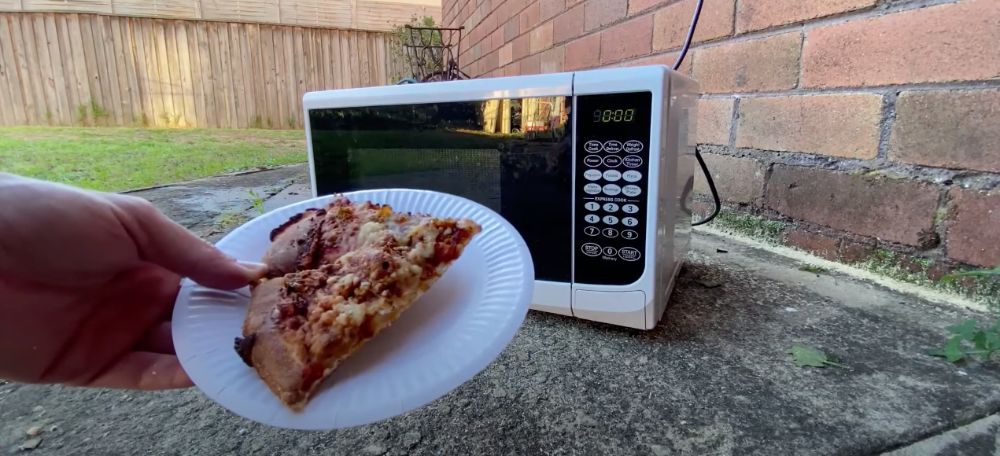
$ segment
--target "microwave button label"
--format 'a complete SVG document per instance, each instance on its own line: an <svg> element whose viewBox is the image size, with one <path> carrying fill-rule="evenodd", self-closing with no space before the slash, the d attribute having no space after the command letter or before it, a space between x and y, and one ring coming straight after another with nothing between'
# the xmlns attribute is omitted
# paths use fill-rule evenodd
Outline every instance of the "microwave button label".
<svg viewBox="0 0 1000 456"><path fill-rule="evenodd" d="M584 162L587 166L592 167L600 166L603 162L600 156L592 155L588 155L590 156L585 157Z"/></svg>
<svg viewBox="0 0 1000 456"><path fill-rule="evenodd" d="M595 211L599 209L600 205L596 202L588 202L583 206L589 211Z"/></svg>
<svg viewBox="0 0 1000 456"><path fill-rule="evenodd" d="M623 161L626 167L631 168L636 168L642 165L642 157L635 155L631 155L625 157Z"/></svg>
<svg viewBox="0 0 1000 456"><path fill-rule="evenodd" d="M622 207L623 211L629 214L633 214L638 212L639 211L639 207L637 205L633 204L627 204Z"/></svg>
<svg viewBox="0 0 1000 456"><path fill-rule="evenodd" d="M615 184L608 184L603 187L603 194L610 196L616 196L622 192L622 188Z"/></svg>
<svg viewBox="0 0 1000 456"><path fill-rule="evenodd" d="M640 195L642 191L640 187L636 185L625 185L621 190L626 196L633 197Z"/></svg>
<svg viewBox="0 0 1000 456"><path fill-rule="evenodd" d="M594 181L598 180L602 177L602 173L598 170L594 169L588 169L583 174L585 178L590 181Z"/></svg>
<svg viewBox="0 0 1000 456"><path fill-rule="evenodd" d="M605 203L603 206L603 210L607 212L616 212L620 209L619 208L618 204L614 203Z"/></svg>
<svg viewBox="0 0 1000 456"><path fill-rule="evenodd" d="M599 235L600 231L597 227L593 226L588 226L584 228L584 233L589 236L594 236Z"/></svg>
<svg viewBox="0 0 1000 456"><path fill-rule="evenodd" d="M637 182L642 179L642 173L638 171L634 170L628 170L621 174L625 181L632 183Z"/></svg>
<svg viewBox="0 0 1000 456"><path fill-rule="evenodd" d="M609 257L613 257L617 255L618 251L615 247L607 246L609 247L604 247L603 252L604 255Z"/></svg>
<svg viewBox="0 0 1000 456"><path fill-rule="evenodd" d="M608 156L604 158L604 165L610 168L614 168L618 166L622 163L622 158L618 156ZM625 157L628 158L634 158L632 157ZM637 158L639 157L634 157ZM641 159L640 162L641 164Z"/></svg>
<svg viewBox="0 0 1000 456"><path fill-rule="evenodd" d="M604 143L604 150L609 153L619 153L622 149L622 144L620 141L612 140L613 141L608 141Z"/></svg>
<svg viewBox="0 0 1000 456"><path fill-rule="evenodd" d="M616 217L612 215L605 215L602 220L605 224L610 225L614 225L618 223L620 220Z"/></svg>
<svg viewBox="0 0 1000 456"><path fill-rule="evenodd" d="M601 142L595 140L591 140L586 142L584 147L587 153L597 153L602 150L602 146Z"/></svg>
<svg viewBox="0 0 1000 456"><path fill-rule="evenodd" d="M599 184L593 183L589 183L584 186L584 190L587 194L594 195L601 193L602 189L602 188Z"/></svg>
<svg viewBox="0 0 1000 456"><path fill-rule="evenodd" d="M618 256L622 259L626 261L635 261L639 260L641 256L641 252L637 249L632 247L623 247L618 252Z"/></svg>
<svg viewBox="0 0 1000 456"><path fill-rule="evenodd" d="M638 221L636 218L632 217L625 217L622 221L625 226L632 227L638 225Z"/></svg>
<svg viewBox="0 0 1000 456"><path fill-rule="evenodd" d="M613 238L617 237L619 233L617 229L611 228L605 228L602 232L603 235L608 238Z"/></svg>
<svg viewBox="0 0 1000 456"><path fill-rule="evenodd" d="M586 255L591 257L595 257L600 255L602 250L601 246L594 243L586 243L581 246L581 251Z"/></svg>
<svg viewBox="0 0 1000 456"><path fill-rule="evenodd" d="M638 233L633 230L627 229L621 232L622 238L623 238L627 240L633 240L638 238Z"/></svg>
<svg viewBox="0 0 1000 456"><path fill-rule="evenodd" d="M615 182L621 179L622 173L616 170L608 170L603 173L604 179L610 182Z"/></svg>
<svg viewBox="0 0 1000 456"><path fill-rule="evenodd" d="M600 217L598 215L594 214L587 214L584 218L586 222L591 223L596 223L600 221Z"/></svg>
<svg viewBox="0 0 1000 456"><path fill-rule="evenodd" d="M634 140L628 140L624 145L624 150L628 153L635 154L633 153L638 153L642 151L644 146L640 141Z"/></svg>

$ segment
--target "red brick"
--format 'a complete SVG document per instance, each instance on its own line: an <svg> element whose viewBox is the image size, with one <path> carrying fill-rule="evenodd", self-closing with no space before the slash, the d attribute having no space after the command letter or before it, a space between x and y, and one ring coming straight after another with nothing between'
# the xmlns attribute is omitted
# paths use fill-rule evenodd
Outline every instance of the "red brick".
<svg viewBox="0 0 1000 456"><path fill-rule="evenodd" d="M508 43L500 48L499 53L499 65L504 66L510 64L513 60L513 43Z"/></svg>
<svg viewBox="0 0 1000 456"><path fill-rule="evenodd" d="M878 150L882 95L855 93L801 96L753 97L741 99L736 141L736 147L781 151L802 152L861 159L874 159Z"/></svg>
<svg viewBox="0 0 1000 456"><path fill-rule="evenodd" d="M562 45L551 49L547 50L540 54L540 73L554 73L563 71L564 65L564 55L565 49Z"/></svg>
<svg viewBox="0 0 1000 456"><path fill-rule="evenodd" d="M515 63L507 65L503 69L503 76L515 76L520 74L519 69L519 64Z"/></svg>
<svg viewBox="0 0 1000 456"><path fill-rule="evenodd" d="M583 2L585 0L566 0L566 4L567 8L574 6Z"/></svg>
<svg viewBox="0 0 1000 456"><path fill-rule="evenodd" d="M504 42L509 42L518 36L519 32L519 23L516 17L510 19L503 27L504 32L503 35Z"/></svg>
<svg viewBox="0 0 1000 456"><path fill-rule="evenodd" d="M867 260L875 251L875 245L847 240L844 240L840 248L839 255L840 261L847 263L855 263Z"/></svg>
<svg viewBox="0 0 1000 456"><path fill-rule="evenodd" d="M540 10L540 19L544 21L554 17L566 9L565 0L539 0Z"/></svg>
<svg viewBox="0 0 1000 456"><path fill-rule="evenodd" d="M849 232L913 246L923 246L933 235L933 227L939 195L938 188L928 184L905 180L847 174L811 168L775 165L768 183L765 197L768 206L791 217Z"/></svg>
<svg viewBox="0 0 1000 456"><path fill-rule="evenodd" d="M829 260L837 260L840 240L820 233L816 233L801 229L794 228L785 231L783 235L783 240L785 244L798 248Z"/></svg>
<svg viewBox="0 0 1000 456"><path fill-rule="evenodd" d="M1000 8L995 0L968 0L960 2L933 6L817 28L808 32L803 56L802 85L806 87L848 87L885 85L907 83L962 81L991 79L1000 77L1000 52L996 51L1000 39Z"/></svg>
<svg viewBox="0 0 1000 456"><path fill-rule="evenodd" d="M585 5L585 27L588 32L605 26L625 17L627 9L627 2L623 0L588 0Z"/></svg>
<svg viewBox="0 0 1000 456"><path fill-rule="evenodd" d="M951 201L946 233L947 257L969 264L984 267L993 267L1000 266L1000 208L1000 189L987 193L966 189L954 189L949 193Z"/></svg>
<svg viewBox="0 0 1000 456"><path fill-rule="evenodd" d="M630 16L636 15L654 7L670 3L677 0L629 0L627 14ZM703 12L706 10L703 6Z"/></svg>
<svg viewBox="0 0 1000 456"><path fill-rule="evenodd" d="M756 160L709 153L704 153L703 157L710 171L720 197L724 201L759 206L762 201L766 170L764 166ZM704 178L702 171L698 168L695 173L694 189L696 193L709 196L710 190Z"/></svg>
<svg viewBox="0 0 1000 456"><path fill-rule="evenodd" d="M499 28L490 34L490 44L488 48L490 51L495 50L501 47L505 42L503 35L503 28Z"/></svg>
<svg viewBox="0 0 1000 456"><path fill-rule="evenodd" d="M677 49L681 47L688 33L695 4L695 0L685 0L668 6L657 11L654 16L653 50ZM692 42L703 42L732 34L733 24L733 12L735 0L706 0Z"/></svg>
<svg viewBox="0 0 1000 456"><path fill-rule="evenodd" d="M608 63L648 54L651 50L652 16L648 15L632 19L602 31L601 36L601 63Z"/></svg>
<svg viewBox="0 0 1000 456"><path fill-rule="evenodd" d="M530 51L532 54L540 52L551 47L553 43L553 22L550 21L536 28L530 32Z"/></svg>
<svg viewBox="0 0 1000 456"><path fill-rule="evenodd" d="M585 37L574 40L566 45L565 56L564 69L568 71L596 67L600 62L600 57L601 35L596 33Z"/></svg>
<svg viewBox="0 0 1000 456"><path fill-rule="evenodd" d="M736 19L736 27L737 33L764 29L775 26L794 23L812 19L874 6L878 0L742 0L737 4Z"/></svg>
<svg viewBox="0 0 1000 456"><path fill-rule="evenodd" d="M694 78L699 81L701 90L706 93L725 93L791 89L796 85L799 72L798 64L800 56L801 36L799 32L791 32L770 37L697 49L692 56Z"/></svg>
<svg viewBox="0 0 1000 456"><path fill-rule="evenodd" d="M898 98L896 104L896 114L889 155L890 159L930 166L1000 172L1000 90L976 90L972 91L949 91L903 92Z"/></svg>
<svg viewBox="0 0 1000 456"><path fill-rule="evenodd" d="M499 50L493 51L485 55L480 61L481 66L480 69L481 72L487 72L495 70L499 67Z"/></svg>
<svg viewBox="0 0 1000 456"><path fill-rule="evenodd" d="M585 7L581 4L570 9L557 17L554 22L554 43L560 43L575 38L583 34L584 30L584 11Z"/></svg>
<svg viewBox="0 0 1000 456"><path fill-rule="evenodd" d="M520 61L520 70L521 74L536 74L540 73L540 54L534 54Z"/></svg>
<svg viewBox="0 0 1000 456"><path fill-rule="evenodd" d="M513 40L512 44L513 46L513 59L518 60L530 54L530 37L528 34L524 34Z"/></svg>
<svg viewBox="0 0 1000 456"><path fill-rule="evenodd" d="M672 68L678 56L678 52L669 52L666 53L643 57L637 59L625 61L611 66L616 67L656 65L663 65ZM690 75L692 66L692 54L690 51L680 67L679 72L686 75Z"/></svg>
<svg viewBox="0 0 1000 456"><path fill-rule="evenodd" d="M698 111L695 131L696 143L701 144L707 144L728 145L731 131L734 99L730 97L724 98L700 99L697 104Z"/></svg>
<svg viewBox="0 0 1000 456"><path fill-rule="evenodd" d="M484 31L487 34L491 33L499 27L500 21L496 12L488 14L483 21L478 27Z"/></svg>
<svg viewBox="0 0 1000 456"><path fill-rule="evenodd" d="M521 33L526 33L532 29L541 22L540 17L540 6L538 2L534 1L519 13L519 29Z"/></svg>

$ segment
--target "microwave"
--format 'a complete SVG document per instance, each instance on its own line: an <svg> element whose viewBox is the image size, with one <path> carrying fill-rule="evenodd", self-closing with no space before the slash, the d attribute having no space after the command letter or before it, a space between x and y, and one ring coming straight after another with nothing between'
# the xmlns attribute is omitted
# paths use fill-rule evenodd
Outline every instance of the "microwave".
<svg viewBox="0 0 1000 456"><path fill-rule="evenodd" d="M660 320L689 247L691 227L690 202L694 168L693 111L698 88L695 81L661 65L308 92L302 99L313 197L363 189L386 188L426 189L458 195L489 207L510 222L524 239L533 259L536 280L530 309L638 329L653 329Z"/></svg>

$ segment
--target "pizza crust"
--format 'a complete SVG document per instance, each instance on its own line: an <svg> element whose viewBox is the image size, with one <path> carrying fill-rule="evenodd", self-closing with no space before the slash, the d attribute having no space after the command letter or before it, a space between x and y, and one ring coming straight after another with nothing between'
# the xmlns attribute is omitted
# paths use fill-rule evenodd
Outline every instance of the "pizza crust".
<svg viewBox="0 0 1000 456"><path fill-rule="evenodd" d="M302 410L325 378L365 343L390 325L443 275L481 228L471 220L440 219L422 215L394 213L390 207L366 203L354 204L340 198L324 209L307 211L292 218L272 233L272 244L264 259L270 270L269 276L252 287L252 296L243 327L243 337L236 340L235 348L245 362L256 370L264 382L280 400L293 410Z"/></svg>

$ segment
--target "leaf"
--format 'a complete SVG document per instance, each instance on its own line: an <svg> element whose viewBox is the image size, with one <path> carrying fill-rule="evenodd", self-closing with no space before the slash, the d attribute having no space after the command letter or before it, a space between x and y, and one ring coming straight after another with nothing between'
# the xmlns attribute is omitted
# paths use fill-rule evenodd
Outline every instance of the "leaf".
<svg viewBox="0 0 1000 456"><path fill-rule="evenodd" d="M961 346L962 338L958 336L953 336L946 345L943 351L945 358L950 362L954 363L962 360L965 356Z"/></svg>
<svg viewBox="0 0 1000 456"><path fill-rule="evenodd" d="M843 367L842 365L829 360L826 354L821 351L811 347L800 345L795 345L787 352L792 355L795 363L799 367L825 367L828 365Z"/></svg>
<svg viewBox="0 0 1000 456"><path fill-rule="evenodd" d="M974 336L977 329L977 321L970 319L968 319L959 324L950 326L947 329L953 334L961 336L962 338L971 340Z"/></svg>
<svg viewBox="0 0 1000 456"><path fill-rule="evenodd" d="M972 339L974 345L977 350L986 351L989 349L988 343L987 332L980 330L975 333Z"/></svg>
<svg viewBox="0 0 1000 456"><path fill-rule="evenodd" d="M1000 275L1000 265L992 269L987 269L971 270L951 273L946 275L941 278L941 281L946 282L951 282L961 277L985 277L989 276Z"/></svg>

